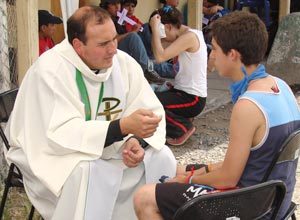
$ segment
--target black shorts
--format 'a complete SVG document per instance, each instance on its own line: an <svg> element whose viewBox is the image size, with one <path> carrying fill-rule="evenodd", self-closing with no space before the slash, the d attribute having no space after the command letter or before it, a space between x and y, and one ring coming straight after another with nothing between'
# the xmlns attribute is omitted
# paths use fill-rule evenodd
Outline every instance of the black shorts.
<svg viewBox="0 0 300 220"><path fill-rule="evenodd" d="M162 183L156 185L156 192L155 190L156 201L160 212L164 220L172 220L174 215L176 212L178 208L179 208L186 202L197 196L205 194L210 191L214 190L214 188L207 186L195 184L170 183Z"/></svg>

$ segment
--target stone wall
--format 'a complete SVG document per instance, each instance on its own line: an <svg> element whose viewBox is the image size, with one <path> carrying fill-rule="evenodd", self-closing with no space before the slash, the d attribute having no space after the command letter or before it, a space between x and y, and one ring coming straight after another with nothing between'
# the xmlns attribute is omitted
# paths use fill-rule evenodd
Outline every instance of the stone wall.
<svg viewBox="0 0 300 220"><path fill-rule="evenodd" d="M285 80L289 84L300 84L300 12L296 13L292 13L284 18L279 25L279 26L272 48L267 61L267 69L270 74L277 76Z"/></svg>

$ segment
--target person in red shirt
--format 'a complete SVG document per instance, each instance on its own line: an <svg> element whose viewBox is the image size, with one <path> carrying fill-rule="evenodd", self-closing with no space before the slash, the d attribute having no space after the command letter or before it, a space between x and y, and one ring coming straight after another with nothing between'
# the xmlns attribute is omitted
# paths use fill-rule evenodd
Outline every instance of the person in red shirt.
<svg viewBox="0 0 300 220"><path fill-rule="evenodd" d="M134 15L134 11L137 4L137 0L124 0L120 3L122 3L122 9L124 9L124 8L128 11L127 16L138 24L134 25L134 26L128 23L125 24L125 27L127 32L132 32L135 28L136 30L135 26L138 26L139 28L144 24Z"/></svg>
<svg viewBox="0 0 300 220"><path fill-rule="evenodd" d="M54 45L52 38L55 32L55 24L60 24L62 23L62 19L51 14L49 11L45 10L39 10L38 13L39 36L39 55L40 55L49 49L50 49L55 46Z"/></svg>

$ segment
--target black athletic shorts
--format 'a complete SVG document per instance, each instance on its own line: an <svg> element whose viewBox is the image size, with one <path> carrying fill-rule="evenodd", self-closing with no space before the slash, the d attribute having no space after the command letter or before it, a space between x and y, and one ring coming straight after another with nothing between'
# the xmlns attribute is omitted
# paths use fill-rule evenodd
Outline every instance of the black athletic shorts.
<svg viewBox="0 0 300 220"><path fill-rule="evenodd" d="M176 212L178 208L179 208L186 202L197 196L205 194L210 191L214 190L214 188L207 186L195 184L170 183L160 183L156 185L156 192L155 190L156 201L160 212L164 220L172 220L174 215Z"/></svg>

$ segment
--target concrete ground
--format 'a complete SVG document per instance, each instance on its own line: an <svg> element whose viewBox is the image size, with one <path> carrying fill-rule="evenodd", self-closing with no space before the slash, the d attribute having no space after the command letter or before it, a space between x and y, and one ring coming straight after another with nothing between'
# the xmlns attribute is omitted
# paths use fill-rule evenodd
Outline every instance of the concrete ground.
<svg viewBox="0 0 300 220"><path fill-rule="evenodd" d="M206 106L202 114L217 108L221 106L222 105L229 103L231 100L229 89L228 86L229 88L230 81L227 79L220 77L216 71L208 73L207 79L208 83L208 95L207 99Z"/></svg>

